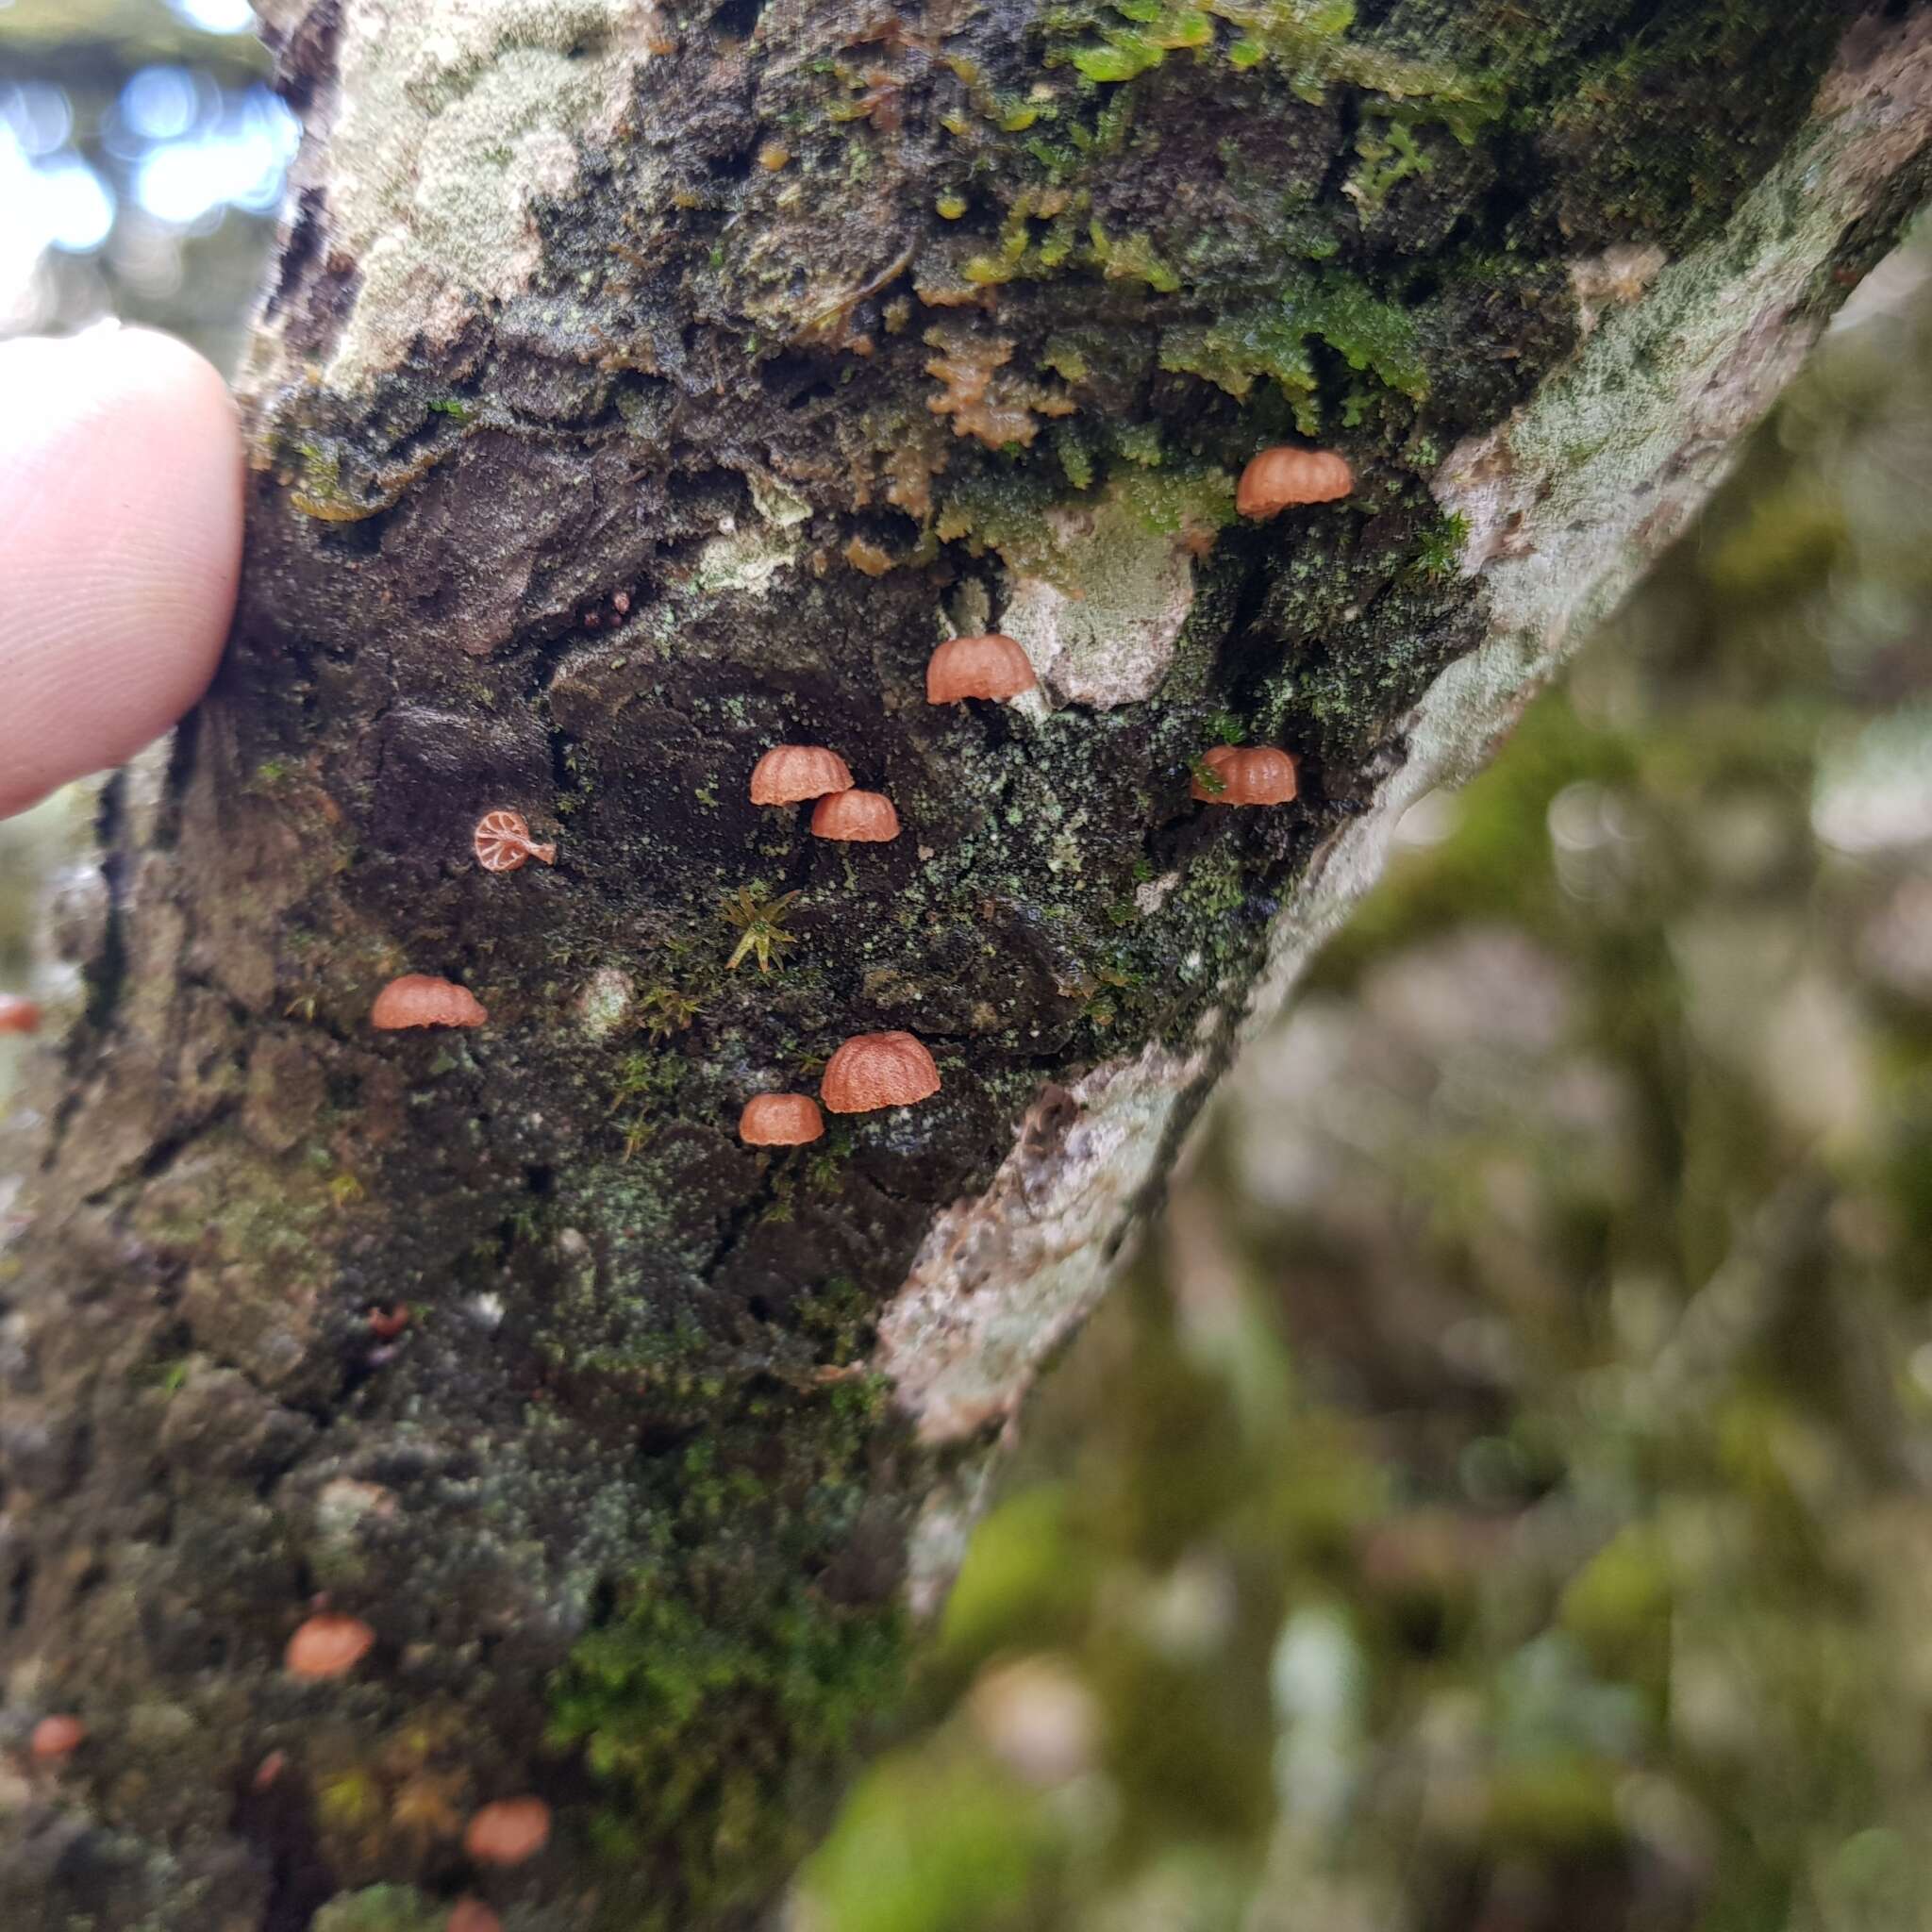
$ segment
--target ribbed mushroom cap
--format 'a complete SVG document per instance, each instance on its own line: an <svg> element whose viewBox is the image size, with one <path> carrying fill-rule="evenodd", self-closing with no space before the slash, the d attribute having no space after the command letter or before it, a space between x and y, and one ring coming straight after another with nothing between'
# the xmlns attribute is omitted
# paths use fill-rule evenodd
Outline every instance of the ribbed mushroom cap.
<svg viewBox="0 0 1932 1932"><path fill-rule="evenodd" d="M471 1819L465 1832L464 1844L469 1857L478 1864L507 1866L521 1864L543 1849L550 1834L550 1807L541 1799L527 1795L494 1802L480 1808Z"/></svg>
<svg viewBox="0 0 1932 1932"><path fill-rule="evenodd" d="M502 1932L501 1921L491 1908L475 1897L465 1897L453 1905L445 1925L445 1932Z"/></svg>
<svg viewBox="0 0 1932 1932"><path fill-rule="evenodd" d="M1201 762L1221 779L1224 789L1219 792L1211 791L1197 775L1191 784L1191 796L1203 802L1234 807L1265 807L1289 802L1297 796L1297 774L1293 756L1272 747L1241 748L1218 745L1204 755Z"/></svg>
<svg viewBox="0 0 1932 1932"><path fill-rule="evenodd" d="M808 1144L823 1137L824 1124L818 1104L808 1096L791 1093L765 1093L755 1096L743 1107L739 1126L740 1139L748 1145L787 1146Z"/></svg>
<svg viewBox="0 0 1932 1932"><path fill-rule="evenodd" d="M477 1027L487 1023L487 1010L466 989L438 977L413 974L402 975L389 983L378 995L371 1012L371 1024L378 1030L396 1030L422 1027Z"/></svg>
<svg viewBox="0 0 1932 1932"><path fill-rule="evenodd" d="M855 789L821 796L811 817L809 828L813 835L825 840L854 842L888 842L898 837L901 824L891 800L880 792Z"/></svg>
<svg viewBox="0 0 1932 1932"><path fill-rule="evenodd" d="M854 1036L838 1048L826 1067L821 1083L821 1097L828 1110L841 1113L854 1113L918 1103L941 1090L940 1074L929 1052L914 1036L901 1030Z"/></svg>
<svg viewBox="0 0 1932 1932"><path fill-rule="evenodd" d="M58 1714L43 1718L35 1726L30 1739L30 1754L38 1760L44 1762L56 1761L70 1756L86 1739L88 1729L81 1720L70 1714Z"/></svg>
<svg viewBox="0 0 1932 1932"><path fill-rule="evenodd" d="M940 645L929 659L926 675L926 693L928 704L947 704L973 698L1006 700L1037 687L1037 678L1027 655L1017 641L1002 633L955 637Z"/></svg>
<svg viewBox="0 0 1932 1932"><path fill-rule="evenodd" d="M557 845L533 841L526 820L515 810L501 808L487 812L477 823L473 837L473 847L479 863L488 871L501 873L519 869L531 858L548 866L555 863Z"/></svg>
<svg viewBox="0 0 1932 1932"><path fill-rule="evenodd" d="M1274 747L1252 747L1239 750L1229 768L1230 790L1239 805L1260 807L1291 802L1297 796L1297 771L1292 756Z"/></svg>
<svg viewBox="0 0 1932 1932"><path fill-rule="evenodd" d="M285 1648L284 1666L291 1674L303 1679L321 1680L343 1675L362 1660L376 1641L374 1629L361 1620L341 1614L322 1613L309 1618L295 1630Z"/></svg>
<svg viewBox="0 0 1932 1932"><path fill-rule="evenodd" d="M1345 497L1354 491L1355 479L1351 465L1339 453L1277 446L1259 453L1245 466L1238 486L1237 508L1241 516L1263 521L1288 507L1330 501Z"/></svg>
<svg viewBox="0 0 1932 1932"><path fill-rule="evenodd" d="M848 766L836 753L822 747L786 744L773 747L758 760L750 779L750 799L756 805L786 805L850 790L855 784Z"/></svg>
<svg viewBox="0 0 1932 1932"><path fill-rule="evenodd" d="M33 1001L19 995L0 993L0 1034L29 1035L38 1032L42 1020L42 1008Z"/></svg>

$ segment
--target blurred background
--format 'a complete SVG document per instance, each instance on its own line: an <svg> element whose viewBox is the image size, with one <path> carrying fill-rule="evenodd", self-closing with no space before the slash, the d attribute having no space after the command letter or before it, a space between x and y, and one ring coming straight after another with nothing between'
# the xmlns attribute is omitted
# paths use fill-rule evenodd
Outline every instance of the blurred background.
<svg viewBox="0 0 1932 1932"><path fill-rule="evenodd" d="M1708 515L1474 786L1413 809L1393 874L1318 966L1307 996L1238 1070L1141 1260L1037 1402L1023 1459L976 1541L899 1746L869 1774L799 1888L791 1932L1901 1932L1932 1924L1932 244L1917 239L1864 287ZM0 335L124 314L170 326L233 361L294 131L264 90L241 0L0 0ZM31 986L33 909L91 808L79 791L0 829L0 990Z"/></svg>

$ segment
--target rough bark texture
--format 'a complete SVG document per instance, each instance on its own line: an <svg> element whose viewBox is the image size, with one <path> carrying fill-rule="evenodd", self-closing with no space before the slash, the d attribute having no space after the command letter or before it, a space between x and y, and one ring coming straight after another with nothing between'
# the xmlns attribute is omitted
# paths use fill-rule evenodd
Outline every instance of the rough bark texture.
<svg viewBox="0 0 1932 1932"><path fill-rule="evenodd" d="M310 128L247 385L255 471L247 581L221 686L171 752L104 794L101 865L69 891L57 925L79 987L44 1074L2 1269L0 1656L15 1740L48 1710L90 1726L59 1772L8 1772L0 1790L0 1917L11 1931L420 1932L480 1881L517 1932L752 1923L834 1796L940 1595L992 1454L1041 1361L1091 1305L1188 1123L1251 1020L1373 873L1387 827L1419 791L1477 757L1587 624L1703 500L1738 436L1918 203L1932 101L1932 27L1922 8L1708 0L843 0L656 12L626 0L298 0L270 9L286 85ZM842 1037L906 1027L933 1048L942 1093L788 1154L740 1146L733 1124L749 1093L805 1086ZM896 844L837 848L752 807L750 765L772 741L825 742L898 802ZM927 708L924 658L948 628L999 624L1041 673L1040 698L1009 708ZM1233 478L1255 449L1285 437L1344 449L1360 479L1347 503L1239 526ZM1224 736L1300 754L1305 799L1236 813L1189 800L1191 766ZM479 1881L459 1845L479 1803L528 1790L556 1808L550 1849ZM375 1035L375 991L406 970L475 991L491 1011L476 1033ZM300 1685L279 1669L283 1642L320 1591L380 1641L354 1674ZM510 807L560 847L556 867L491 874L471 857L486 809ZM728 971L733 908L780 935L775 968Z"/></svg>

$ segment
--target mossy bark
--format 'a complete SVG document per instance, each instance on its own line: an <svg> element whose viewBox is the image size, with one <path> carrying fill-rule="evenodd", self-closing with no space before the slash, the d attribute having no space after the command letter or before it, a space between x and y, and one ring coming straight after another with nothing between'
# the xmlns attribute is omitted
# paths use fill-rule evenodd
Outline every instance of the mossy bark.
<svg viewBox="0 0 1932 1932"><path fill-rule="evenodd" d="M1374 867L1373 827L1413 788L1474 755L1599 603L1682 523L1780 376L1919 198L1932 89L1924 11L1703 0L1685 6L1333 0L937 1L920 12L810 1L662 13L617 0L283 0L271 31L310 133L246 386L254 465L246 582L220 685L168 752L108 784L99 862L58 921L81 991L45 1067L6 1251L0 1628L8 1725L77 1710L87 1744L0 1791L0 1907L8 1928L413 1928L481 1885L518 1931L749 1925L764 1909L882 1713L1027 1382L1088 1304L1252 1010ZM894 1026L928 1041L944 1088L919 1108L847 1119L794 1153L746 1150L733 1129L749 1093L806 1088L844 1036ZM900 810L896 843L840 848L745 797L756 757L778 741L831 744ZM1234 521L1233 475L1255 449L1291 437L1346 450L1354 497L1257 527ZM1018 707L926 708L922 665L949 626L1019 634L1043 690ZM1189 799L1200 755L1224 739L1284 744L1302 758L1296 807L1240 812ZM459 1824L481 1801L533 1790L556 1810L550 1849L509 1874L466 1869ZM476 1032L375 1035L373 995L403 971L458 979L490 1008ZM281 1645L319 1592L379 1634L352 1677L303 1686L279 1672ZM470 856L475 819L507 806L558 845L558 864L492 875ZM749 924L774 957L727 965Z"/></svg>

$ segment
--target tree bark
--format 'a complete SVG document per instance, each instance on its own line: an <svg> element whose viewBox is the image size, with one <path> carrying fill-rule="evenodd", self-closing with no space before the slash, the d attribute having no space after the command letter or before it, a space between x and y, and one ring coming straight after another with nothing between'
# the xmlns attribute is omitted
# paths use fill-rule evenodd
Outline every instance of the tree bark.
<svg viewBox="0 0 1932 1932"><path fill-rule="evenodd" d="M1932 16L1786 0L933 0L922 10L798 0L660 12L623 0L280 0L269 32L308 131L243 391L254 466L245 585L219 686L168 750L109 781L97 870L69 889L56 923L77 992L32 1097L5 1252L0 1630L9 1736L73 1711L89 1735L58 1767L18 1757L0 1787L0 1917L9 1928L418 1932L480 1889L519 1932L752 1924L810 1840L944 1587L1028 1384L1093 1303L1217 1074L1374 872L1400 811L1481 758L1534 689L1694 511L1830 313L1922 198L1932 122ZM941 1092L788 1152L741 1146L738 1109L757 1091L807 1090L844 1037L908 1028L938 1056ZM828 744L899 808L896 842L839 847L746 797L751 765L774 741ZM1042 689L1012 706L926 707L924 661L948 631L1002 627L1024 643ZM1234 476L1258 447L1327 441L1355 464L1352 497L1255 525L1234 516ZM1191 802L1190 771L1224 738L1295 751L1303 797L1271 811ZM373 997L403 972L458 980L489 1009L475 1031L373 1032ZM482 1802L534 1791L553 1807L549 1846L512 1871L474 1870L460 1830ZM320 1594L377 1636L351 1674L297 1681L282 1648ZM471 829L505 807L558 846L555 867L479 868ZM749 919L776 957L727 964Z"/></svg>

